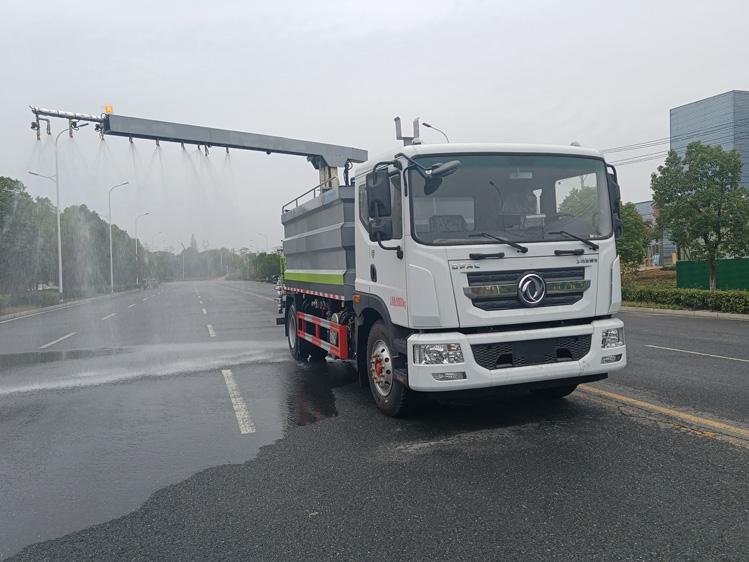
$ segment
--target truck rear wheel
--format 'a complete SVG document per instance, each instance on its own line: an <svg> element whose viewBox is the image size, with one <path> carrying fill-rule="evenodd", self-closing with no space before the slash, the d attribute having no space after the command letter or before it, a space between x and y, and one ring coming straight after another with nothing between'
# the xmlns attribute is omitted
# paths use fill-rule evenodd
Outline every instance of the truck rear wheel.
<svg viewBox="0 0 749 562"><path fill-rule="evenodd" d="M309 344L297 335L297 308L295 303L292 303L289 307L286 321L287 323L287 337L290 351L293 358L299 361L306 361L309 356Z"/></svg>
<svg viewBox="0 0 749 562"><path fill-rule="evenodd" d="M368 378L371 391L378 408L391 417L396 417L406 414L409 410L414 398L414 392L395 379L393 360L395 356L390 336L383 322L378 320L373 326L370 332L367 345L368 371Z"/></svg>

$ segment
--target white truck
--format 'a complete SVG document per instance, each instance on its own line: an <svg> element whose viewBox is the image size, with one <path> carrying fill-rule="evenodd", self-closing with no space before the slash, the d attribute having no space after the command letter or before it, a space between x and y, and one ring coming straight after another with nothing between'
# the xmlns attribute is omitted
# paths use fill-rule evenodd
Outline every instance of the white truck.
<svg viewBox="0 0 749 562"><path fill-rule="evenodd" d="M621 304L620 266L615 240L622 227L616 172L598 151L581 147L508 144L422 144L417 141L357 166L352 182L329 189L315 188L283 207L285 275L278 295L291 355L298 360L331 357L355 360L362 384L368 384L378 407L389 416L403 415L426 394L486 392L519 385L545 397L561 397L572 393L579 384L606 378L608 373L624 368L627 362L623 322L615 316Z"/></svg>

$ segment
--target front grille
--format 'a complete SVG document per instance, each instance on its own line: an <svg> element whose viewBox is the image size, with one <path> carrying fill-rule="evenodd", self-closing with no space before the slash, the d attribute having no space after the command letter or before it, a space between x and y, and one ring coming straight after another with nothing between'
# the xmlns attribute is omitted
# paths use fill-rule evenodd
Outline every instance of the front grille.
<svg viewBox="0 0 749 562"><path fill-rule="evenodd" d="M467 273L468 287L497 286L507 289L503 292L498 290L499 294L490 294L471 297L473 306L485 311L495 311L516 309L525 307L518 297L516 288L518 281L528 270L517 270L519 271L480 272ZM583 281L585 277L585 269L581 267L541 270L533 270L543 278L545 283L549 286L567 281ZM560 306L571 305L581 300L585 289L581 288L580 290L570 291L554 294L547 294L538 307Z"/></svg>
<svg viewBox="0 0 749 562"><path fill-rule="evenodd" d="M581 335L520 342L510 342L472 345L471 348L474 358L479 365L489 370L573 361L578 361L590 351L591 335Z"/></svg>

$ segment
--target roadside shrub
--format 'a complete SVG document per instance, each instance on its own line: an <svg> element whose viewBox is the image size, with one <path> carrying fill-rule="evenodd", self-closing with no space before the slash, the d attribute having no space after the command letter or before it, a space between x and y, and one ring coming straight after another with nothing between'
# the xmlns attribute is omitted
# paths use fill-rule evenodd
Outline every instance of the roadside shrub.
<svg viewBox="0 0 749 562"><path fill-rule="evenodd" d="M42 291L29 291L24 293L20 293L8 295L9 299L8 306L27 306L40 307L51 306L60 302L59 293L55 290L44 290Z"/></svg>
<svg viewBox="0 0 749 562"><path fill-rule="evenodd" d="M3 310L9 306L9 299L7 295L1 294L0 295L0 314L1 316L3 314Z"/></svg>
<svg viewBox="0 0 749 562"><path fill-rule="evenodd" d="M636 286L622 286L622 300L641 303L648 302L666 305L674 305L684 308L696 310L704 310L731 313L749 314L749 291L734 290L726 291L712 291L696 289L664 289Z"/></svg>

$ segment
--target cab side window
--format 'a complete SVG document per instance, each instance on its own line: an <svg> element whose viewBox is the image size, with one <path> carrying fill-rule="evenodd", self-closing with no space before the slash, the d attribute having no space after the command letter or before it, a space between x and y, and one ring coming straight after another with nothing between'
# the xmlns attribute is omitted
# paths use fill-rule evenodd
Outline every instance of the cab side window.
<svg viewBox="0 0 749 562"><path fill-rule="evenodd" d="M391 202L391 206L392 212L391 217L393 229L393 239L402 239L403 233L402 192L400 175L396 173L389 176L390 180ZM367 201L367 197L364 178L361 181L357 178L356 182L359 199L359 220L364 227L368 229L369 219Z"/></svg>
<svg viewBox="0 0 749 562"><path fill-rule="evenodd" d="M356 180L359 202L359 218L362 225L367 229L369 220L368 213L366 188L365 190L366 183L363 175L361 178L357 177Z"/></svg>
<svg viewBox="0 0 749 562"><path fill-rule="evenodd" d="M403 235L402 189L401 184L401 179L400 174L396 173L390 176L391 201L392 209L391 217L393 229L393 239L401 239Z"/></svg>

